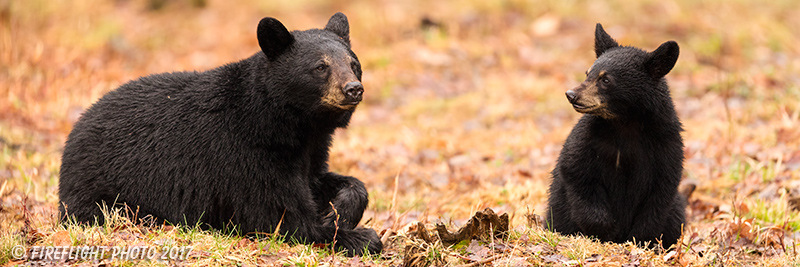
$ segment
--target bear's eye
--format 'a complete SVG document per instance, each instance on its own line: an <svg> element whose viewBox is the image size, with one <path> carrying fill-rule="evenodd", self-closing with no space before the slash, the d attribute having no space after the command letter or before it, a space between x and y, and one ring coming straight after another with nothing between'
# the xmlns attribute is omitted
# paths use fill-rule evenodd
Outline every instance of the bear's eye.
<svg viewBox="0 0 800 267"><path fill-rule="evenodd" d="M610 80L606 77L603 77L602 80L603 83L606 84L610 84Z"/></svg>
<svg viewBox="0 0 800 267"><path fill-rule="evenodd" d="M323 64L319 64L321 65L318 65L315 69L320 72L324 72L327 68L327 66Z"/></svg>

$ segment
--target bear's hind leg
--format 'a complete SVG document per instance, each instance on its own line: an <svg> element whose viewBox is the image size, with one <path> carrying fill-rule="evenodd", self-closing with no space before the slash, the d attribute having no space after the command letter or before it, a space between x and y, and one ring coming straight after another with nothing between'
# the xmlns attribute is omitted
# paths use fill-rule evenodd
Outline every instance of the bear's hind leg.
<svg viewBox="0 0 800 267"><path fill-rule="evenodd" d="M59 213L61 221L72 221L83 224L94 224L95 222L99 225L103 225L105 222L105 218L103 213L103 209L110 211L114 206L113 201L109 202L102 200L96 201L87 197L75 196L77 197L65 197L59 204Z"/></svg>

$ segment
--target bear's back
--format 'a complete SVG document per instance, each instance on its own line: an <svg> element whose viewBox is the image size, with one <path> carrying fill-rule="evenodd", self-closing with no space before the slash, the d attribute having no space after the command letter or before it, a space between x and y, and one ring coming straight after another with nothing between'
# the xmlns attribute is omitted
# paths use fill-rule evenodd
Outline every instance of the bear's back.
<svg viewBox="0 0 800 267"><path fill-rule="evenodd" d="M248 121L230 119L239 116L238 105L231 103L242 98L241 88L221 86L216 73L210 72L181 72L150 75L125 84L107 94L90 107L75 125L65 146L61 172L63 191L83 190L71 185L82 185L93 191L97 198L136 203L143 213L173 222L193 221L201 218L203 211L213 212L221 218L205 218L215 227L214 221L228 221L233 215L225 212L226 208L217 205L221 198L228 198L227 190L235 189L240 193L257 186L243 177L248 177L246 170L252 170L258 166L258 156L237 138L237 128L247 127ZM160 206L165 196L178 207ZM156 194L147 191L161 190L168 193ZM191 187L196 183L209 184L203 187ZM179 218L174 214L183 214L187 218ZM219 165L219 162L237 163ZM193 203L185 206L181 203Z"/></svg>

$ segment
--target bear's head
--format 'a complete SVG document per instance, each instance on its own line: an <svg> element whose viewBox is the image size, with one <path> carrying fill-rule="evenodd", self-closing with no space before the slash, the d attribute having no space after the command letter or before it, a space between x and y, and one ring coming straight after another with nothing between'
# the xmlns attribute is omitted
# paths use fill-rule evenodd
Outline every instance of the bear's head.
<svg viewBox="0 0 800 267"><path fill-rule="evenodd" d="M575 110L581 113L595 115L605 119L628 118L641 114L656 113L661 109L672 103L664 76L671 71L678 58L679 52L678 44L673 41L667 41L651 52L647 52L638 48L627 46L621 46L605 32L602 26L598 22L595 33L595 50L597 59L586 73L586 79L577 87L566 92L567 98Z"/></svg>
<svg viewBox="0 0 800 267"><path fill-rule="evenodd" d="M349 34L349 25L346 15L337 13L330 18L324 29L315 29L289 32L281 22L274 18L268 17L261 20L257 29L258 42L269 63L269 78L275 89L275 93L283 95L282 99L292 99L294 104L305 110L345 113L351 113L361 100L364 89L361 83L362 72L360 62L350 47Z"/></svg>

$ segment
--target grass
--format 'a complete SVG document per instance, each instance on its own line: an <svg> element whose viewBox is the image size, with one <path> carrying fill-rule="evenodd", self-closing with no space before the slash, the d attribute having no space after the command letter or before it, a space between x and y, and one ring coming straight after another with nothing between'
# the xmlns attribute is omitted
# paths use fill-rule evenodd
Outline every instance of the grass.
<svg viewBox="0 0 800 267"><path fill-rule="evenodd" d="M791 232L795 232L800 230L800 214L793 212L788 203L788 197L786 192L781 192L778 201L767 201L759 199L752 200L752 208L746 212L746 217L754 218L762 223L762 225L774 225L785 228Z"/></svg>
<svg viewBox="0 0 800 267"><path fill-rule="evenodd" d="M794 10L800 8L798 1L592 1L414 1L398 2L304 0L289 2L240 1L235 4L212 1L199 8L191 1L169 1L156 11L148 8L149 0L113 1L91 0L63 1L0 1L0 226L0 264L23 264L10 256L14 246L81 245L190 245L195 247L185 264L196 265L255 265L322 266L350 264L399 265L412 262L444 265L477 264L466 244L451 247L417 240L412 233L417 221L428 224L443 221L453 228L463 224L474 212L488 207L511 215L512 232L507 239L481 242L470 249L487 248L484 265L731 265L796 266L800 221L798 183L800 174L800 47ZM343 11L350 19L353 48L364 66L365 98L347 129L336 133L329 166L335 171L361 178L370 190L370 205L362 223L388 235L385 253L352 259L330 253L329 248L284 243L288 237L268 234L252 239L235 235L235 230L201 230L197 225L144 227L110 212L111 225L82 227L71 223L58 224L58 173L64 140L82 111L105 93L136 77L159 72L208 69L246 57L259 50L253 27L262 16L275 16L291 29L320 28L335 11ZM665 40L676 40L681 46L681 58L667 78L685 131L685 178L698 186L687 210L688 222L681 247L670 255L628 245L603 243L583 237L562 236L528 223L528 214L543 214L551 171L566 136L579 117L565 101L562 92L577 85L593 59L592 32L598 21L621 43L652 50ZM113 262L122 265L159 265L163 262ZM434 23L422 28L424 17Z"/></svg>

